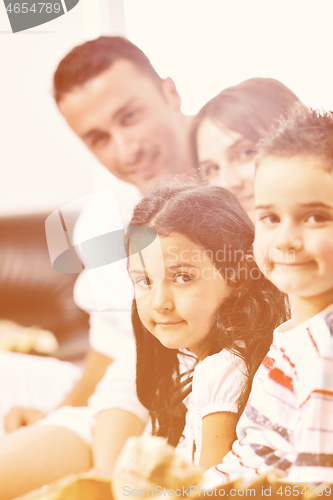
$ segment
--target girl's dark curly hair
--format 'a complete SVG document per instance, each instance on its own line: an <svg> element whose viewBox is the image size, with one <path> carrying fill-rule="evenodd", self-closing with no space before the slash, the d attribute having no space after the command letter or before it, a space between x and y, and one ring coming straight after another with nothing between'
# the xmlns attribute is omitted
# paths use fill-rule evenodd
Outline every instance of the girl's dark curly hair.
<svg viewBox="0 0 333 500"><path fill-rule="evenodd" d="M151 226L162 236L178 233L184 235L208 252L212 261L234 292L230 297L224 300L216 312L216 319L200 347L207 357L226 348L244 360L247 368L248 381L245 387L240 387L239 416L243 410L250 392L253 377L270 346L274 329L287 318L288 304L286 296L281 292L261 274L252 257L252 245L254 237L254 229L253 224L235 196L224 188L215 186L181 185L173 185L160 187L148 195L136 206L130 226ZM186 409L183 400L191 391L192 371L180 376L178 350L165 348L142 324L134 300L132 314L132 321L137 344L137 392L140 401L150 412L153 425L153 433L167 438L170 444L177 446L184 428Z"/></svg>

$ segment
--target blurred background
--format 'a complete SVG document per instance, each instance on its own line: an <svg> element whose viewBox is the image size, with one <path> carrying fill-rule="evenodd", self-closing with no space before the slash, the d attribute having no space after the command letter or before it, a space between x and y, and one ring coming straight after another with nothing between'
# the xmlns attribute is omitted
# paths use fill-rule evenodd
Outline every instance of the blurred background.
<svg viewBox="0 0 333 500"><path fill-rule="evenodd" d="M79 4L67 14L46 24L20 33L12 34L3 1L0 5L0 215L34 212L50 212L59 206L100 189L111 186L120 197L125 187L103 169L70 130L58 111L52 97L52 75L59 61L75 45L103 34L125 35L145 52L162 77L172 76L183 101L183 112L194 115L204 103L224 88L251 77L273 77L287 85L308 105L333 110L332 30L333 4L332 0L250 0L80 0Z"/></svg>

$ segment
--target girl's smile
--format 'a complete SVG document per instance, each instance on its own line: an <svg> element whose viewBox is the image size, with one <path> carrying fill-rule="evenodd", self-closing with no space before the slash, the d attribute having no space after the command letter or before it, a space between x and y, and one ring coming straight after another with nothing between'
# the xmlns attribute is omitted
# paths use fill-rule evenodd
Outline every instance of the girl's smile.
<svg viewBox="0 0 333 500"><path fill-rule="evenodd" d="M225 283L220 273L202 248L183 235L175 233L169 236L159 238L162 250L165 277L161 280L159 256L151 246L142 251L144 259L147 264L147 269L143 269L139 256L135 254L130 257L130 272L134 285L139 316L145 327L166 347L173 349L179 349L188 348L199 357L203 355L200 348L201 343L210 330L218 307L223 299L230 295L230 289Z"/></svg>

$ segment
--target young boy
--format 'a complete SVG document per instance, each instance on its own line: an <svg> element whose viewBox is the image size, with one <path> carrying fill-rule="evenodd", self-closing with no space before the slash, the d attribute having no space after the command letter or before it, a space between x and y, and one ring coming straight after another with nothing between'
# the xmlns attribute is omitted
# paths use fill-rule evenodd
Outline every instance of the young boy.
<svg viewBox="0 0 333 500"><path fill-rule="evenodd" d="M207 487L244 476L265 474L272 467L278 469L291 483L310 483L333 482L333 114L311 110L299 105L292 109L288 120L281 122L276 130L262 142L257 163L255 187L256 209L256 235L254 247L256 259L261 270L278 288L290 296L293 309L293 318L279 327L275 332L272 346L254 378L250 399L237 427L238 439L221 464L205 473Z"/></svg>

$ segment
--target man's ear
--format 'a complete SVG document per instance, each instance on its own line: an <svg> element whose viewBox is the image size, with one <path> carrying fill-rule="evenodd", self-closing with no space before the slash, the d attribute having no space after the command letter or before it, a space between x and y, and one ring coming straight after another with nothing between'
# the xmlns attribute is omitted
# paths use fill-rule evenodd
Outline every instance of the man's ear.
<svg viewBox="0 0 333 500"><path fill-rule="evenodd" d="M181 106L181 99L174 82L170 77L166 77L168 78L163 79L162 84L163 93L168 103L175 109L180 110Z"/></svg>

